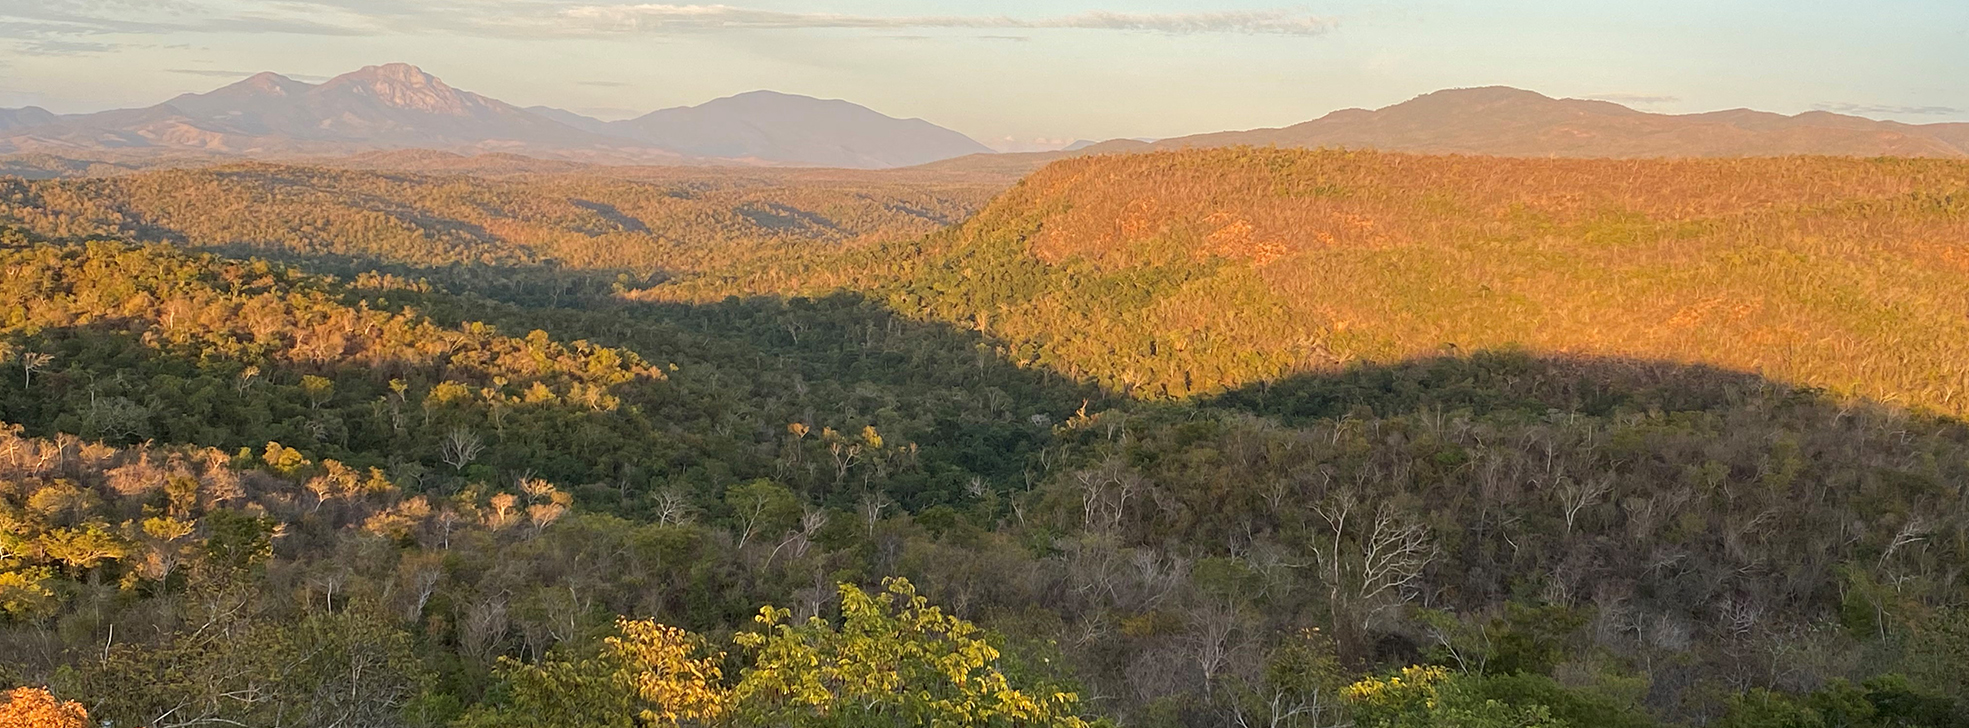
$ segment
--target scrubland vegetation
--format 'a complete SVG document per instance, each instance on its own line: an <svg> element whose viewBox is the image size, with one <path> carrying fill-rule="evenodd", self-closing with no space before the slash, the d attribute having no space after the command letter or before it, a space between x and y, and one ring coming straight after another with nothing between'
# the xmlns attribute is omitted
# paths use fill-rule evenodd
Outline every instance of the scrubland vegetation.
<svg viewBox="0 0 1969 728"><path fill-rule="evenodd" d="M0 307L0 683L15 685L0 714L25 725L948 726L1954 726L1968 724L1969 426L1962 422L1969 337L1969 164L1897 160L1510 160L1243 149L1066 160L1032 176L960 226L932 234L894 215L932 193L846 192L873 221L776 238L723 216L756 190L636 207L621 180L443 178L261 167L11 186ZM673 213L731 235L623 232Z"/></svg>

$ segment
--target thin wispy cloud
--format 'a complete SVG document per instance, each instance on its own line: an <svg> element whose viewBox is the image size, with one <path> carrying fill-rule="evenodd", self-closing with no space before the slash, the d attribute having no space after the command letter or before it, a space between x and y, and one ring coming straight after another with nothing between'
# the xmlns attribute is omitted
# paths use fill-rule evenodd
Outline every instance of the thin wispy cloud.
<svg viewBox="0 0 1969 728"><path fill-rule="evenodd" d="M1012 29L1029 30L1062 29L1159 32L1169 34L1253 34L1313 36L1329 33L1337 24L1332 19L1289 10L1265 10L1189 13L1128 13L1097 11L1052 17L1024 18L1009 16L888 16L774 11L723 5L642 4L638 5L591 5L568 8L558 13L567 30L606 33L674 33L746 30L849 29L898 30L925 29Z"/></svg>
<svg viewBox="0 0 1969 728"><path fill-rule="evenodd" d="M347 23L348 18L327 18L318 7L307 4L282 5L270 10L249 6L245 8L177 0L138 2L130 0L0 0L0 40L10 41L14 51L30 54L66 54L107 52L128 46L127 38L210 33L268 33L345 36L374 34L376 28L363 23Z"/></svg>
<svg viewBox="0 0 1969 728"><path fill-rule="evenodd" d="M144 36L265 33L324 36L385 36L414 31L505 38L646 36L768 31L853 30L916 34L939 30L986 31L977 38L1012 41L1028 38L1008 31L1063 30L1160 33L1174 35L1227 34L1313 37L1337 27L1333 19L1285 9L1180 13L1140 13L1093 11L1060 16L960 15L891 16L821 12L791 12L718 4L603 4L579 0L286 0L274 4L236 0L0 0L0 39L19 53L40 55L106 52L127 46L131 38Z"/></svg>
<svg viewBox="0 0 1969 728"><path fill-rule="evenodd" d="M107 52L118 47L116 44L73 40L49 39L30 39L18 43L13 47L16 51L25 55L48 56L65 56L90 54Z"/></svg>
<svg viewBox="0 0 1969 728"><path fill-rule="evenodd" d="M1961 108L1940 106L1914 106L1880 105L1845 103L1821 103L1813 107L1818 110L1851 115L1930 116L1947 116L1962 115L1969 112Z"/></svg>

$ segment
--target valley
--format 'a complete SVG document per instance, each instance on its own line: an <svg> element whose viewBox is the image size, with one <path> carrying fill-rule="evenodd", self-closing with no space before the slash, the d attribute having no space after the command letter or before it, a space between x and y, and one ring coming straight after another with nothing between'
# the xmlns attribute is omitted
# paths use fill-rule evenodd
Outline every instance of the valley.
<svg viewBox="0 0 1969 728"><path fill-rule="evenodd" d="M1219 725L1410 710L1361 695L1393 670L1458 710L1535 711L1555 726L1734 724L1841 700L1872 706L1882 725L1953 725L1966 628L1959 604L1969 445L1964 409L1969 165L1953 160L1817 158L1647 160L1513 159L1241 147L1063 158L1033 173L937 167L880 171L559 166L555 163L414 153L325 164L255 163L5 182L0 385L0 501L8 538L0 581L0 679L87 700L89 715L143 723L174 712L206 720L427 725L611 724L611 700L688 710L700 724L817 724L808 709L746 695L801 676L760 651L893 649L831 631L903 629L885 620L968 619L907 638L958 650L938 629L984 629L996 674L1059 700L1021 703L1031 724ZM660 700L610 691L644 664L625 644L733 677ZM748 627L761 605L783 605L797 632Z"/></svg>

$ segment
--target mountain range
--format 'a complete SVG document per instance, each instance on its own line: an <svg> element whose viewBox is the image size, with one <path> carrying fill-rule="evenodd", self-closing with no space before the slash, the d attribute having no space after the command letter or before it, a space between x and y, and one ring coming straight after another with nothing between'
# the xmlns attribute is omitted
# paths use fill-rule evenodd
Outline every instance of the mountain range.
<svg viewBox="0 0 1969 728"><path fill-rule="evenodd" d="M991 150L963 135L917 119L896 119L850 103L763 91L721 99L698 106L667 109L627 121L607 122L548 107L526 109L454 87L410 64L365 67L317 85L266 72L208 93L182 95L152 107L58 116L37 108L0 110L0 153L132 152L158 154L186 153L261 157L342 155L396 149L518 153L531 156L615 163L764 164L866 168L907 166Z"/></svg>
<svg viewBox="0 0 1969 728"><path fill-rule="evenodd" d="M315 85L267 72L204 94L184 94L156 106L61 116L36 107L0 110L0 154L38 154L62 157L333 157L418 148L470 154L512 154L552 160L616 164L761 165L879 169L920 165L993 152L972 138L923 120L894 118L846 101L758 91L611 122L545 106L521 107L453 87L410 64L370 66ZM1696 157L1815 155L1969 158L1969 123L1909 124L1817 111L1790 116L1744 109L1682 115L1648 113L1607 101L1554 98L1508 86L1443 90L1378 110L1348 109L1285 128L1223 132L1152 141L1131 139L1077 143L1061 151L957 161L957 166L1030 166L1067 156L1198 147L1257 146L1354 149L1524 157Z"/></svg>
<svg viewBox="0 0 1969 728"><path fill-rule="evenodd" d="M1742 109L1683 115L1652 114L1607 101L1554 98L1508 86L1442 90L1378 110L1348 109L1290 127L1195 135L1152 142L1114 141L1087 148L1088 153L1249 145L1297 148L1346 148L1441 154L1447 153L1523 157L1585 157L1624 158L1818 155L1841 156L1969 157L1969 122L1916 125L1817 111L1792 116Z"/></svg>

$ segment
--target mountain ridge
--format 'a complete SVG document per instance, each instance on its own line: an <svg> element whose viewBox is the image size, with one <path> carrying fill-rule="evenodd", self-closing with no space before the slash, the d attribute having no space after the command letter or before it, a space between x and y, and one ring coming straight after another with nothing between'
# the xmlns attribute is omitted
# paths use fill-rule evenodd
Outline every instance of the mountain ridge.
<svg viewBox="0 0 1969 728"><path fill-rule="evenodd" d="M525 108L451 86L414 65L395 63L366 67L314 85L267 71L205 93L187 93L150 107L61 116L38 109L0 110L0 153L68 153L113 151L157 154L202 153L229 156L349 155L399 149L517 153L547 158L614 163L750 164L876 168L912 165L989 150L961 134L918 119L896 119L848 102L760 91L689 107L668 108L626 122L606 122L550 107Z"/></svg>
<svg viewBox="0 0 1969 728"><path fill-rule="evenodd" d="M521 155L559 163L802 166L874 169L942 164L958 168L1027 169L1072 156L1231 146L1321 147L1508 157L1639 158L1814 155L1825 156L1969 158L1969 122L1912 124L1817 110L1791 115L1740 108L1685 114L1657 114L1604 100L1561 98L1505 86L1444 89L1379 109L1348 108L1285 127L1207 133L1157 140L1080 141L1060 151L1002 155L969 137L921 119L892 117L843 100L758 90L611 122L548 106L521 107L454 87L414 66L400 63L370 66L315 84L266 71L205 93L187 93L150 107L61 115L36 107L0 110L0 154L137 159L257 158L278 159L324 158L416 149L465 154Z"/></svg>
<svg viewBox="0 0 1969 728"><path fill-rule="evenodd" d="M1821 155L1969 158L1969 124L1913 125L1817 110L1790 116L1741 108L1681 115L1656 114L1601 100L1557 98L1506 86L1444 89L1379 109L1345 109L1287 127L1198 134L1145 143L1117 139L1087 148L1087 154L1230 146L1335 147L1404 152L1472 154L1514 157L1594 157L1619 158Z"/></svg>

